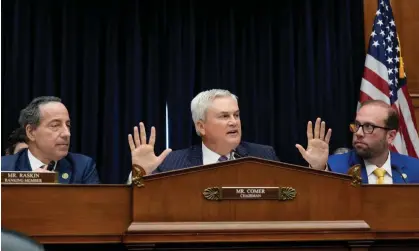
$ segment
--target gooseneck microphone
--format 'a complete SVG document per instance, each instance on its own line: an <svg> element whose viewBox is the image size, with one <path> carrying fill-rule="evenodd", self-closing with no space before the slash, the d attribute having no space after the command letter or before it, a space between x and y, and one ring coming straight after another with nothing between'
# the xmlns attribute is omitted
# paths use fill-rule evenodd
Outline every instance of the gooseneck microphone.
<svg viewBox="0 0 419 251"><path fill-rule="evenodd" d="M405 184L407 184L408 183L406 179L407 177L407 175L403 173L402 173L401 169L397 166L395 165L391 165L392 170L395 170L402 178Z"/></svg>
<svg viewBox="0 0 419 251"><path fill-rule="evenodd" d="M232 158L237 159L244 157L238 153L235 149L233 149L230 154L230 159L234 159Z"/></svg>

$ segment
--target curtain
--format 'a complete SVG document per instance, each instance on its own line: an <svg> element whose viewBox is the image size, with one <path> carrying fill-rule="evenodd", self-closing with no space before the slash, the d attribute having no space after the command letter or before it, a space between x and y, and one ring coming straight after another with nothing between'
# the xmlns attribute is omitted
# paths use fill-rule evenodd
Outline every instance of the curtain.
<svg viewBox="0 0 419 251"><path fill-rule="evenodd" d="M3 2L2 23L2 144L4 149L7 137L17 126L18 113L35 97L43 95L60 96L69 111L72 122L71 151L87 155L95 159L102 183L124 183L131 168L127 136L140 121L144 121L148 131L153 124L157 130L156 151L159 155L168 139L173 150L180 149L200 142L192 123L190 105L192 98L201 91L214 88L228 89L238 96L243 130L243 140L273 146L282 162L307 165L295 147L296 143L306 145L306 122L321 116L333 130L330 150L352 144L348 125L354 118L365 57L363 31L363 0L298 0L237 2L233 1L153 0L86 1L76 0L16 0ZM168 108L169 135L166 135L166 104Z"/></svg>

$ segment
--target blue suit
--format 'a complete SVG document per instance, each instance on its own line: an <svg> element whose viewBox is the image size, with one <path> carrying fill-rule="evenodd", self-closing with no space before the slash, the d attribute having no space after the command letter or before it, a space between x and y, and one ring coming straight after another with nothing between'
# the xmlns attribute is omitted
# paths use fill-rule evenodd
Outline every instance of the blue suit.
<svg viewBox="0 0 419 251"><path fill-rule="evenodd" d="M203 165L203 161L202 144L196 145L189 148L175 151L171 152L165 159L161 165L154 171L156 173L179 169ZM236 153L242 157L251 156L271 160L277 161L278 159L274 150L271 146L257 144L245 142L241 142L237 148L235 149Z"/></svg>
<svg viewBox="0 0 419 251"><path fill-rule="evenodd" d="M405 177L406 183L419 183L419 159L414 158L404 155L399 154L395 152L390 152L391 156L392 176L394 184L401 183L405 183L401 175L404 174L408 177L406 179ZM362 183L368 184L368 178L364 162L356 153L354 150L347 153L329 156L328 164L331 171L344 174L347 174L349 168L356 164L361 164L361 171Z"/></svg>
<svg viewBox="0 0 419 251"><path fill-rule="evenodd" d="M95 167L96 165L92 158L88 157L84 155L72 153L69 152L67 156L57 162L56 170L59 174L59 183L66 184L98 184L100 183L98 175ZM2 156L1 161L1 171L32 171L32 170L28 156L28 151L29 150L25 149L13 155ZM68 174L67 179L63 178L64 173Z"/></svg>

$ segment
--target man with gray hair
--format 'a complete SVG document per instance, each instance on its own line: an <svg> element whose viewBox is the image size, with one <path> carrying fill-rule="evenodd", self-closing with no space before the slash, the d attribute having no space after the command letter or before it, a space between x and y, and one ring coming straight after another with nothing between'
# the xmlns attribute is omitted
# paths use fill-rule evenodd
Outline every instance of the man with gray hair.
<svg viewBox="0 0 419 251"><path fill-rule="evenodd" d="M98 184L99 180L95 166L95 162L89 157L83 155L68 152L70 143L70 121L69 114L66 108L59 98L50 96L44 96L33 99L31 103L25 108L20 113L19 121L20 125L25 131L27 139L28 149L23 150L16 154L2 157L1 162L1 171L8 171L58 172L59 176L59 183Z"/></svg>
<svg viewBox="0 0 419 251"><path fill-rule="evenodd" d="M195 125L195 129L197 133L202 139L202 143L189 148L175 151L171 153L171 149L166 149L159 157L154 154L155 128L151 128L151 134L148 144L146 141L146 136L144 124L140 122L140 133L137 127L134 128L134 137L128 134L128 138L132 156L132 165L140 167L143 174L149 174L153 172L163 172L171 170L216 163L221 161L230 160L242 157L249 156L257 157L272 160L278 160L274 149L270 146L262 145L241 141L242 132L241 127L240 113L237 98L235 95L226 90L216 89L201 92L192 100L191 105L192 118Z"/></svg>

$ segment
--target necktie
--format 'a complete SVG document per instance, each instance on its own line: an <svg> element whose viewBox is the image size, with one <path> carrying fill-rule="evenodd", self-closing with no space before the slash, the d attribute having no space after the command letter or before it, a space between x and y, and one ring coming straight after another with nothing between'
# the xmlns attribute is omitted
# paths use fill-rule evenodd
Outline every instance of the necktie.
<svg viewBox="0 0 419 251"><path fill-rule="evenodd" d="M377 184L384 184L384 176L386 172L387 171L383 168L376 168L373 172L377 177Z"/></svg>
<svg viewBox="0 0 419 251"><path fill-rule="evenodd" d="M47 169L49 171L53 171L55 164L55 162L53 161L51 161L48 166Z"/></svg>
<svg viewBox="0 0 419 251"><path fill-rule="evenodd" d="M222 162L227 160L229 159L225 156L220 156L218 160L218 162Z"/></svg>

